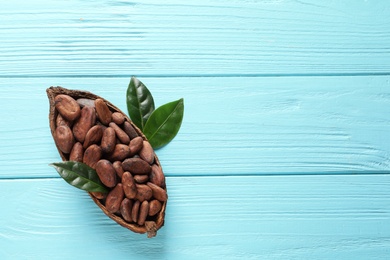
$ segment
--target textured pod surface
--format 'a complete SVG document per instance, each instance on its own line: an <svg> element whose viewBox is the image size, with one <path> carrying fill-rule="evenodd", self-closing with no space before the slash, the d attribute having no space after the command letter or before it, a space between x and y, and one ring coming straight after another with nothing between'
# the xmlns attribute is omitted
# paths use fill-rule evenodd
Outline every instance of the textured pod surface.
<svg viewBox="0 0 390 260"><path fill-rule="evenodd" d="M70 90L60 87L52 87L47 89L50 105L49 121L51 131L61 158L65 161L72 159L81 160L98 171L110 190L108 195L89 193L91 198L102 210L108 216L122 226L138 233L147 233L148 237L152 237L156 235L157 230L163 226L167 200L162 196L153 197L153 191L148 185L134 183L134 175L138 180L142 175L143 183L150 179L156 185L162 185L157 190L157 194L166 194L165 179L158 159L153 150L150 150L148 141L144 135L131 121L126 115L115 106L106 100L92 93L84 91ZM79 140L74 148L74 141L63 151L64 144L58 145L60 143L55 138L56 129L68 123L66 117L58 119L59 112L55 105L55 98L59 95L70 100L77 100L80 107L80 116L68 124L73 124L73 139ZM132 194L126 199L125 193L131 193L131 185L137 187L133 189L138 195ZM95 111L96 105L104 110ZM146 147L142 153L142 159L140 154L146 143ZM126 171L125 178L121 178L124 171ZM160 202L151 202L159 198ZM104 125L110 125L106 130ZM109 176L103 173L109 171ZM74 152L69 154L73 147Z"/></svg>

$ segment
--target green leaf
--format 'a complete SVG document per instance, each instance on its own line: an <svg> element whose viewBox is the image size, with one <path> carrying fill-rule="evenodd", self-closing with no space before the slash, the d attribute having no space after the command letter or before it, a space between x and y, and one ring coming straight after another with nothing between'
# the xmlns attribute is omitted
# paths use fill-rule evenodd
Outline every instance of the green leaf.
<svg viewBox="0 0 390 260"><path fill-rule="evenodd" d="M53 163L49 165L54 167L62 178L67 182L73 186L77 188L91 192L102 192L107 193L108 189L102 184L95 170L83 163L72 161L67 161L63 162Z"/></svg>
<svg viewBox="0 0 390 260"><path fill-rule="evenodd" d="M144 84L135 77L132 77L129 84L126 94L127 107L129 116L136 126L138 126L142 131L149 117L155 109L154 101L152 96L150 92Z"/></svg>
<svg viewBox="0 0 390 260"><path fill-rule="evenodd" d="M145 126L143 131L145 135L154 149L160 148L168 143L175 137L179 130L182 122L184 111L184 103L183 99L179 99L179 100L168 103L158 108L152 113Z"/></svg>

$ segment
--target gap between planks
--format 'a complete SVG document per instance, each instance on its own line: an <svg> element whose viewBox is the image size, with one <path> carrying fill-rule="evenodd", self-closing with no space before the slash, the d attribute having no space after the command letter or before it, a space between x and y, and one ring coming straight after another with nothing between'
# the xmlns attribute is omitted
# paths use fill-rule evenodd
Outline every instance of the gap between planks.
<svg viewBox="0 0 390 260"><path fill-rule="evenodd" d="M272 173L264 173L254 174L250 173L246 174L216 174L200 175L194 174L172 175L166 175L165 178L218 178L218 177L222 178L229 177L227 178L256 177L284 177L288 176L292 177L296 176L297 177L301 177L308 176L306 177L321 176L385 176L390 175L390 171L380 171L376 172L358 172L354 173L336 172L312 173L282 173L278 174ZM57 179L61 179L61 176L51 177L41 177L9 177L1 178L0 176L0 181L25 180L44 180Z"/></svg>
<svg viewBox="0 0 390 260"><path fill-rule="evenodd" d="M223 78L246 77L262 78L275 77L346 77L375 76L390 76L390 72L369 72L367 73L306 73L294 73L290 74L286 73L254 74L249 73L249 74L242 73L236 74L179 74L137 74L136 76L140 78L206 78ZM71 75L72 74L64 75L34 75L22 74L14 75L0 75L0 78L129 78L132 76L130 74L126 74L90 75L91 74L81 75L77 74Z"/></svg>

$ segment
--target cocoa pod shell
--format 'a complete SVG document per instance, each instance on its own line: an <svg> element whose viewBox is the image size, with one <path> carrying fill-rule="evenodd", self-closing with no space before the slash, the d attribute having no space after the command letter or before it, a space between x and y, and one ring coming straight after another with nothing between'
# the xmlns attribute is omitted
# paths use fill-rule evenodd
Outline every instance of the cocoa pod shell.
<svg viewBox="0 0 390 260"><path fill-rule="evenodd" d="M89 102L84 102L80 107L85 107L89 106L94 108L94 104L93 101L97 99L102 99L106 104L111 112L118 112L124 116L125 120L123 124L123 129L130 139L140 136L143 140L147 141L146 137L138 127L134 125L130 119L120 109L101 97L87 91L70 90L60 87L51 87L46 90L49 100L50 105L49 110L49 120L51 132L53 137L55 136L56 124L56 119L59 111L55 107L55 97L62 94L67 95L80 102L80 98ZM147 233L148 237L152 237L156 235L156 233L164 224L165 211L167 202L162 203L161 210L152 217L152 220L149 219L145 221L144 225L138 225L137 222L141 204L139 201L135 201L131 209L131 216L137 218L129 223L123 218L109 211L103 203L104 196L96 195L98 194L89 193L90 197L105 214L120 225L136 233ZM166 190L165 185L165 179L162 173L160 162L155 154L154 163L152 168L161 168L158 170L151 171L150 175L158 176L157 178L153 177L150 181L162 187ZM69 160L69 154L62 152L57 145L57 149L61 158L65 161ZM159 172L156 174L152 174L155 172ZM149 204L149 211L151 207Z"/></svg>

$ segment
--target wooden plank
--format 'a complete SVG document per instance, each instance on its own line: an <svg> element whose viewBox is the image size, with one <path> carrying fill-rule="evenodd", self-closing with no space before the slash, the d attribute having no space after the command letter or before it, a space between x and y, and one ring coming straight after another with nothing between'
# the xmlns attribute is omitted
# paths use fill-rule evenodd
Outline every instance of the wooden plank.
<svg viewBox="0 0 390 260"><path fill-rule="evenodd" d="M134 234L111 221L93 203L85 193L70 186L60 179L11 180L0 180L2 195L0 199L1 208L0 229L0 259L52 258L71 259L89 258L100 259L131 259L135 258L150 259L345 259L386 259L390 253L390 175L364 176L304 176L220 177L172 177L167 179L169 199L165 226L160 230L157 237L149 240L145 235Z"/></svg>
<svg viewBox="0 0 390 260"><path fill-rule="evenodd" d="M183 125L177 137L167 146L157 152L167 176L190 175L271 174L366 173L390 172L390 118L390 78L386 76L369 77L329 77L221 78L141 78L153 93L157 106L182 97L185 101L185 113ZM69 88L89 90L108 99L126 112L125 95L128 79L118 78L39 78L33 79L11 78L0 81L1 110L0 147L1 178L36 177L47 177L58 175L46 165L59 160L48 126L48 103L45 90L50 85L62 85Z"/></svg>
<svg viewBox="0 0 390 260"><path fill-rule="evenodd" d="M388 1L314 1L234 1L202 0L194 2L173 0L161 2L156 0L134 1L83 1L79 0L63 1L37 0L33 1L15 0L2 3L0 14L1 25L0 66L1 76L91 76L126 76L130 73L144 76L201 75L205 76L278 75L379 74L388 74L390 70L389 58L390 30L389 24L390 10Z"/></svg>

